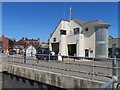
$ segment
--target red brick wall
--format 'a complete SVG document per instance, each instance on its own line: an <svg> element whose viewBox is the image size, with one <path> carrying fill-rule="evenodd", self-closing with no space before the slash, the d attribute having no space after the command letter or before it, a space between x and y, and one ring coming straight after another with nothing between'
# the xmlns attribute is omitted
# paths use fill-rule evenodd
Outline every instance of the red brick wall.
<svg viewBox="0 0 120 90"><path fill-rule="evenodd" d="M9 40L3 36L1 38L0 36L0 41L2 44L2 50L4 50L4 51L8 49L9 47Z"/></svg>
<svg viewBox="0 0 120 90"><path fill-rule="evenodd" d="M9 47L9 40L6 38L2 37L2 50L7 50Z"/></svg>

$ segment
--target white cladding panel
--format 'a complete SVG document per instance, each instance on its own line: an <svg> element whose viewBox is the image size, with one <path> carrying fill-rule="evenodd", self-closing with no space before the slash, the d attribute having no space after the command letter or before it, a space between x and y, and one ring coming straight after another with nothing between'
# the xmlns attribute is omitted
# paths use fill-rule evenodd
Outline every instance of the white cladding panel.
<svg viewBox="0 0 120 90"><path fill-rule="evenodd" d="M83 30L84 38L84 57L85 55L85 49L88 49L89 51L89 57L95 57L95 27L93 26L88 26L84 27L84 32ZM86 28L88 28L87 32L86 29Z"/></svg>
<svg viewBox="0 0 120 90"><path fill-rule="evenodd" d="M26 50L26 56L35 56L36 52L36 51L35 47L31 46L29 46Z"/></svg>
<svg viewBox="0 0 120 90"><path fill-rule="evenodd" d="M76 44L78 42L79 38L79 34L75 34L77 35L71 35L67 36L67 44Z"/></svg>

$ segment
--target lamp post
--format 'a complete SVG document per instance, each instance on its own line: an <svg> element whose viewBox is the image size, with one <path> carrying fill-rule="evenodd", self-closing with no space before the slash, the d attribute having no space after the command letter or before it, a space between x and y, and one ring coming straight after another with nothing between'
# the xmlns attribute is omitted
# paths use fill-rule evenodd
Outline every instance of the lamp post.
<svg viewBox="0 0 120 90"><path fill-rule="evenodd" d="M26 62L26 42L25 42L23 55L24 57L24 65Z"/></svg>

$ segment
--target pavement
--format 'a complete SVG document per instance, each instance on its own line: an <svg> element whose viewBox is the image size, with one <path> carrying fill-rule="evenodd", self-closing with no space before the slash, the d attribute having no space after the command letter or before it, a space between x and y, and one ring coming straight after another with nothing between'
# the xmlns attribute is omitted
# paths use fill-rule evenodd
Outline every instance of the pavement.
<svg viewBox="0 0 120 90"><path fill-rule="evenodd" d="M110 61L100 61L84 60L85 59L79 60L68 60L70 59L65 60L62 62L60 62L52 60L48 61L44 60L39 60L38 64L37 61L38 60L33 57L27 57L27 59L25 60L27 60L26 64L23 63L24 61L23 57L19 55L2 55L2 62L16 65L21 65L19 66L34 68L42 70L49 71L57 73L66 74L64 75L69 75L77 77L87 78L88 79L95 80L99 81L106 82L110 80L111 79L106 76L111 76L112 74L112 69L109 67L112 67L112 61L108 60ZM119 62L117 62L117 67L120 67ZM98 67L92 67L91 65L100 66ZM117 73L119 72L117 69ZM95 74L92 74L93 73Z"/></svg>

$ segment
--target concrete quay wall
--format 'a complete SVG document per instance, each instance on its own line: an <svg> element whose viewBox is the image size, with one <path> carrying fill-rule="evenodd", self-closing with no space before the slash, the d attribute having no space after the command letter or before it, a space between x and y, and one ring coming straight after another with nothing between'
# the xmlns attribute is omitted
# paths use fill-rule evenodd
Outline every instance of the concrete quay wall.
<svg viewBox="0 0 120 90"><path fill-rule="evenodd" d="M47 84L55 86L62 88L70 89L72 88L74 89L75 87L75 90L81 88L96 88L100 87L103 83L104 82L94 81L92 80L79 77L72 76L58 73L52 72L41 70L36 69L22 66L15 65L9 64L3 64L2 67L2 71L7 71L9 73L19 76L33 80L41 82Z"/></svg>

